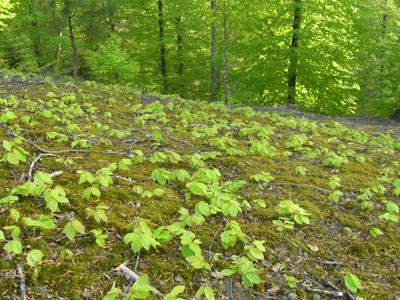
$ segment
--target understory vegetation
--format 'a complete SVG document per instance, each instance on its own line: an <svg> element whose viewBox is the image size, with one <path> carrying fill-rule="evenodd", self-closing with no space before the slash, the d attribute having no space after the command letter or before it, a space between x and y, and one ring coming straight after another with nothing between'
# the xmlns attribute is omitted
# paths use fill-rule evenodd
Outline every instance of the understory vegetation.
<svg viewBox="0 0 400 300"><path fill-rule="evenodd" d="M286 113L259 111L246 107L229 108L223 104L188 100L175 96L148 94L133 88L86 82L80 84L60 83L14 75L1 74L0 99L0 299L13 299L25 293L29 300L61 297L68 299L304 299L393 299L400 296L400 241L399 218L400 174L400 141L394 132L377 130L371 126L346 126L330 119L314 121Z"/></svg>

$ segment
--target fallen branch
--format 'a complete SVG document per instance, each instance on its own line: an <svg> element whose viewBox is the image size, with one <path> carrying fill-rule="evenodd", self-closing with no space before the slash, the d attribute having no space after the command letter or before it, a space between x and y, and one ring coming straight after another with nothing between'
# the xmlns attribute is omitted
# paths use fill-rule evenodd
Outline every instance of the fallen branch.
<svg viewBox="0 0 400 300"><path fill-rule="evenodd" d="M12 132L8 134L10 134L15 137L20 138L25 142L36 149L45 154L50 154L55 155L59 154L76 153L94 153L103 154L118 155L129 156L129 152L125 152L110 150L102 151L98 150L82 149L73 149L75 148L60 150L48 150L43 148L29 140L21 136L20 136L13 132Z"/></svg>
<svg viewBox="0 0 400 300"><path fill-rule="evenodd" d="M247 291L252 294L257 296L257 299L263 299L278 300L283 298L279 297L272 296L266 293L261 293L248 288L246 288ZM230 289L230 299L234 299L233 290L234 289ZM232 280L232 277L230 277L230 280ZM262 297L260 298L258 298L258 297Z"/></svg>
<svg viewBox="0 0 400 300"><path fill-rule="evenodd" d="M199 149L196 145L184 140L178 138L171 135L167 132L166 131L166 136L171 140L182 144L189 147L193 148L193 149L198 151Z"/></svg>
<svg viewBox="0 0 400 300"><path fill-rule="evenodd" d="M62 171L56 171L52 173L48 176L51 178L54 178L60 176L65 172Z"/></svg>
<svg viewBox="0 0 400 300"><path fill-rule="evenodd" d="M137 181L136 181L131 178L121 176L117 175L113 175L112 177L116 179L117 179L130 183L137 183Z"/></svg>
<svg viewBox="0 0 400 300"><path fill-rule="evenodd" d="M139 264L140 256L140 250L137 255L135 266L134 272L136 272L137 268Z"/></svg>
<svg viewBox="0 0 400 300"><path fill-rule="evenodd" d="M28 181L32 181L32 177L33 171L36 165L42 158L47 157L55 157L56 155L49 153L43 153L39 155L32 161L32 162L29 167L28 172Z"/></svg>
<svg viewBox="0 0 400 300"><path fill-rule="evenodd" d="M318 289L307 287L304 288L307 290L307 291L321 294L329 296L338 298L340 297L344 297L344 293L342 292L337 291L333 291Z"/></svg>
<svg viewBox="0 0 400 300"><path fill-rule="evenodd" d="M140 276L129 268L126 265L127 262L125 262L121 264L116 268L113 270L117 271L122 272L127 278L133 282L134 282L139 279ZM155 289L152 291L154 295L159 296L163 296L161 292L156 289Z"/></svg>
<svg viewBox="0 0 400 300"><path fill-rule="evenodd" d="M53 299L60 300L64 300L66 299L60 296L55 292L51 291L48 291L46 288L38 286L34 286L34 287L37 291L39 293L43 296L43 299Z"/></svg>
<svg viewBox="0 0 400 300"><path fill-rule="evenodd" d="M317 285L321 287L324 287L321 283L315 280L309 276L308 275L306 272L302 272L298 270L296 266L288 260L283 257L271 249L269 249L270 252L277 257L283 260L299 275L303 276L303 278L304 278L310 282Z"/></svg>
<svg viewBox="0 0 400 300"><path fill-rule="evenodd" d="M303 260L316 262L324 265L333 266L339 266L345 264L342 262L338 261L334 261L319 259L309 258L297 257Z"/></svg>
<svg viewBox="0 0 400 300"><path fill-rule="evenodd" d="M114 270L117 271L122 272L127 278L128 279L134 282L140 277L139 275L134 272L129 268L125 265L127 263L125 262L121 264Z"/></svg>
<svg viewBox="0 0 400 300"><path fill-rule="evenodd" d="M20 280L19 289L19 299L22 300L26 300L26 290L25 277L23 265L21 263L17 263L16 267L16 271L18 276Z"/></svg>
<svg viewBox="0 0 400 300"><path fill-rule="evenodd" d="M333 289L340 292L341 290L335 285L327 279L323 279L322 281L322 285L323 283L324 285Z"/></svg>
<svg viewBox="0 0 400 300"><path fill-rule="evenodd" d="M64 235L60 237L55 239L56 238L51 239L51 242L58 243L59 243L65 240L66 238L67 240L67 236L65 235ZM93 235L93 234L89 232L90 233L85 233L77 235L74 240L83 238L88 237Z"/></svg>
<svg viewBox="0 0 400 300"><path fill-rule="evenodd" d="M210 244L209 248L209 252L210 260L212 261L214 256L212 250L213 245L216 240L218 237L220 233L223 229L227 221L224 217L220 224L218 228L215 232L213 236L213 238Z"/></svg>
<svg viewBox="0 0 400 300"><path fill-rule="evenodd" d="M171 140L182 144L186 146L190 147L196 151L199 151L199 148L194 144L176 137L172 136L168 131L164 130L162 131L166 136L167 138ZM138 128L132 125L130 129L138 131L146 135L146 137L151 137L152 133L149 131Z"/></svg>
<svg viewBox="0 0 400 300"><path fill-rule="evenodd" d="M315 261L325 265L335 266L339 266L345 264L342 262L337 261L321 260L313 260Z"/></svg>
<svg viewBox="0 0 400 300"><path fill-rule="evenodd" d="M333 191L326 189L320 188L316 186L308 184L301 184L285 182L280 182L282 183L269 183L265 185L274 186L289 186L300 187L313 189L319 191L326 193L332 193Z"/></svg>

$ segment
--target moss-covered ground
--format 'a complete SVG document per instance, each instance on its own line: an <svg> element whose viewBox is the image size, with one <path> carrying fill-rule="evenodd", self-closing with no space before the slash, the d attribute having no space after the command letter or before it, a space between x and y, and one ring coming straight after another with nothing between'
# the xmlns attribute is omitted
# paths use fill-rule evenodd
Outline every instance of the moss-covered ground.
<svg viewBox="0 0 400 300"><path fill-rule="evenodd" d="M375 131L373 127L354 129L333 121L317 122L278 113L256 112L248 108L229 109L222 105L184 100L174 96L141 95L140 91L117 87L109 87L88 83L80 85L35 82L3 78L0 84L1 117L0 141L22 140L20 145L28 154L26 160L14 165L5 159L0 164L0 228L6 237L0 243L0 299L16 299L21 283L15 272L18 261L24 265L28 299L44 299L60 297L67 299L100 299L113 285L122 289L130 282L114 269L124 262L139 274L148 274L152 285L165 295L176 285L186 285L182 298L192 299L201 285L213 287L216 299L285 299L296 294L298 299L309 299L318 295L324 299L334 298L334 292L343 292L350 299L356 296L345 287L344 276L351 273L360 279L363 288L356 295L369 299L393 299L400 296L400 232L398 211L400 188L400 144L389 132ZM200 214L195 208L199 201L212 202L212 187L244 179L247 183L234 193L241 209L235 217L218 210L197 225L184 224L201 242L202 254L211 268L193 268L182 255L179 237L160 242L158 247L140 251L139 257L123 240L139 220L145 220L152 230L179 222L181 207L187 208L190 214ZM238 274L225 278L217 272L230 267L232 255L245 256L244 246L255 240L264 240L264 259L253 261L262 282L251 288L244 286ZM202 169L219 169L221 177L208 186L210 195L191 195L186 185L190 178L183 181L170 180L163 186L150 176L155 169L186 170L192 175ZM52 212L47 206L43 195L22 195L15 190L36 175L39 171L53 175L52 187L61 186L66 190L67 203L60 203L58 209ZM113 169L112 183L107 186L98 185L101 195L83 199L82 192L91 184L79 182L78 170L92 173L127 158L133 161L132 165ZM248 238L248 242L238 241L234 247L223 249L221 242L221 234L230 220L236 220ZM299 224L288 215L279 214L277 207L283 200L290 200L309 213L310 224ZM12 239L10 225L21 227L22 254L10 253L2 248ZM70 219L79 220L85 227L85 234L78 234L72 241L66 237L63 228ZM49 215L56 226L47 230L26 225L25 218L37 219L39 215ZM107 222L97 222L87 214L86 208L94 208L101 203L107 204ZM42 261L35 266L27 265L26 255L33 249L40 249L44 255ZM139 184L146 191L165 190L162 196L144 197L131 189ZM108 235L104 247L100 247L91 233L91 229L101 229ZM282 230L272 222L282 217L294 222L293 228ZM274 179L257 181L252 176L268 171ZM215 157L196 161L197 154L217 152ZM167 155L166 161L151 161L159 151ZM139 157L136 150L143 151L143 162L134 161ZM6 157L8 150L1 147L0 157ZM253 199L261 199L265 205L254 205ZM340 178L340 185L333 185L334 178ZM12 194L19 198L15 202L8 199ZM287 276L295 277L295 283L290 284Z"/></svg>

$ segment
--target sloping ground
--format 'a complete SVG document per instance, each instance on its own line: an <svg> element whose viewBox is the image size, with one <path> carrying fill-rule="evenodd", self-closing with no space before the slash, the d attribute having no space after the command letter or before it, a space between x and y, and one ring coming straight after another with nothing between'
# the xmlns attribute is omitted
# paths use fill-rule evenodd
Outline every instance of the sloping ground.
<svg viewBox="0 0 400 300"><path fill-rule="evenodd" d="M0 138L3 144L0 155L0 299L15 299L23 286L21 277L25 278L27 299L44 299L60 297L67 299L101 299L111 289L127 299L138 299L146 294L145 278L133 286L115 269L122 263L140 275L148 274L151 285L159 291L149 297L158 299L180 284L186 286L180 298L193 299L200 286L210 300L212 287L216 299L282 299L339 298L393 299L400 296L400 257L399 202L400 186L399 143L387 133L352 129L333 121L315 122L278 113L256 112L250 109L228 109L221 105L186 101L170 97L140 96L140 92L90 84L78 86L33 82L3 76L0 88Z"/></svg>

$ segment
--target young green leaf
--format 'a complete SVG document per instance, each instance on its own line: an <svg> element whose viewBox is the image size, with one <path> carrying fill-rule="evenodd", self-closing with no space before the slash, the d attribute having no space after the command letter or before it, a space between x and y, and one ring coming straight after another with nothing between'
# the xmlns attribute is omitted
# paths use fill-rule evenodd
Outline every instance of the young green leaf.
<svg viewBox="0 0 400 300"><path fill-rule="evenodd" d="M27 256L27 263L32 267L36 266L37 264L41 262L44 255L41 250L35 249L29 252Z"/></svg>
<svg viewBox="0 0 400 300"><path fill-rule="evenodd" d="M190 191L193 195L202 196L206 196L207 194L207 186L204 184L200 182L190 182L186 184L186 186Z"/></svg>
<svg viewBox="0 0 400 300"><path fill-rule="evenodd" d="M363 288L360 280L354 275L350 273L349 273L344 276L345 285L351 292L356 293Z"/></svg>
<svg viewBox="0 0 400 300"><path fill-rule="evenodd" d="M85 233L85 228L79 220L75 219L71 220L72 221L67 222L63 229L63 233L65 233L69 240L74 240L77 233L81 233L81 234Z"/></svg>
<svg viewBox="0 0 400 300"><path fill-rule="evenodd" d="M103 300L114 300L118 297L121 292L122 291L118 288L114 287L110 289L107 293L102 299Z"/></svg>

